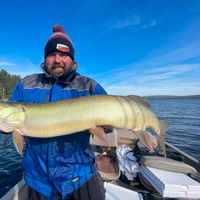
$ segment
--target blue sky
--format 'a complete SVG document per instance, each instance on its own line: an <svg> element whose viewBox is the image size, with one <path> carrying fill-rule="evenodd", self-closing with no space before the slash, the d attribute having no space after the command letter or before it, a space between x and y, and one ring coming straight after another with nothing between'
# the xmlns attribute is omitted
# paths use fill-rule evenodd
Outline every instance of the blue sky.
<svg viewBox="0 0 200 200"><path fill-rule="evenodd" d="M71 1L63 0L8 0L6 1L1 1L0 12L0 68L6 70L10 73L24 76L31 73L41 73L40 64L43 60L44 51L44 47L48 38L52 33L52 26L55 24L61 24L73 42L75 50L75 58L79 65L79 73L94 78L106 89L109 94L122 95L134 94L141 95L183 95L200 94L200 0L194 0L115 0L75 0Z"/></svg>

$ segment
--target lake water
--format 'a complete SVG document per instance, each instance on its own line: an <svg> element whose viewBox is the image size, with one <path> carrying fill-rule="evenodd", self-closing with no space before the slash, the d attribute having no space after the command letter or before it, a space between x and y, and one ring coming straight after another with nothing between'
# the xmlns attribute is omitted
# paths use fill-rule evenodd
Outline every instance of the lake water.
<svg viewBox="0 0 200 200"><path fill-rule="evenodd" d="M189 154L200 160L200 103L200 99L154 99L149 100L149 101L154 111L158 117L166 122L169 126L166 135L166 141L174 145ZM0 134L0 198L4 194L14 185L22 178L22 174L21 159L14 147L12 142L11 135L4 135Z"/></svg>
<svg viewBox="0 0 200 200"><path fill-rule="evenodd" d="M166 135L166 141L182 150L191 155L200 161L200 99L156 99L149 101L154 111L158 117L166 122L169 126Z"/></svg>

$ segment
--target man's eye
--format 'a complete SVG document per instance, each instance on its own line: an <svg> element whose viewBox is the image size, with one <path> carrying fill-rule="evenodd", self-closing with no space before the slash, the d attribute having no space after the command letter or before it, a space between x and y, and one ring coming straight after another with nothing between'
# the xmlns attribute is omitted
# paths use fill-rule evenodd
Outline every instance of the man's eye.
<svg viewBox="0 0 200 200"><path fill-rule="evenodd" d="M48 57L52 57L56 55L52 53L53 54L49 54Z"/></svg>
<svg viewBox="0 0 200 200"><path fill-rule="evenodd" d="M67 57L67 54L62 53L61 55L60 53L60 56L65 57Z"/></svg>

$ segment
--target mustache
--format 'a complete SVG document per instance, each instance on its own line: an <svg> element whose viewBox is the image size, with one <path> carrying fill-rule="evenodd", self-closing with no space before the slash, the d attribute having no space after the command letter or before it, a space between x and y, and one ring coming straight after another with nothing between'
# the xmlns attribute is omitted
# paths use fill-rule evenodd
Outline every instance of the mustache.
<svg viewBox="0 0 200 200"><path fill-rule="evenodd" d="M56 68L57 67L61 67L65 68L65 64L61 63L57 63L59 64L54 64L52 65L52 69Z"/></svg>

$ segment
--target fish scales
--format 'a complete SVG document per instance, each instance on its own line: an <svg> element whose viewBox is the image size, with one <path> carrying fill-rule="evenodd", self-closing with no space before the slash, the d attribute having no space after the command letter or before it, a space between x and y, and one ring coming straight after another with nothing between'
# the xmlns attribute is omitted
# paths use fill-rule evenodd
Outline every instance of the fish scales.
<svg viewBox="0 0 200 200"><path fill-rule="evenodd" d="M132 121L127 119L130 119L131 113L129 107L130 107L123 98L103 96L90 96L92 97L87 97L75 99L67 100L59 102L51 103L43 105L27 105L25 109L26 114L26 118L24 122L26 125L26 130L22 131L27 133L25 135L40 137L52 137L76 132L88 129L95 126L106 125L122 128L129 127L131 128L133 125Z"/></svg>
<svg viewBox="0 0 200 200"><path fill-rule="evenodd" d="M125 97L121 96L102 95L98 96L90 96L77 98L42 104L7 103L0 102L0 129L6 132L12 131L12 129L16 129L23 135L34 137L53 137L70 134L89 129L98 126L103 126L108 125L117 128L121 128L130 129L134 131L146 131L146 128L152 128L154 132L158 135L158 139L163 142L161 136L165 130L162 124L154 114L150 108L147 102L145 102L143 98L132 96Z"/></svg>

